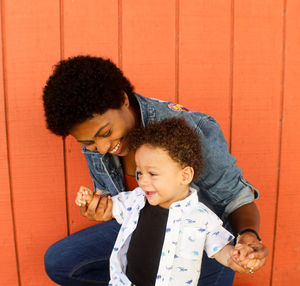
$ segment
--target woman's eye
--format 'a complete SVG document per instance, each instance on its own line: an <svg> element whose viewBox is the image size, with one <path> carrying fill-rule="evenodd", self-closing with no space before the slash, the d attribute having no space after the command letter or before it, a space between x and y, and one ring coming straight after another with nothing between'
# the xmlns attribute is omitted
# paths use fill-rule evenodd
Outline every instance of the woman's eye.
<svg viewBox="0 0 300 286"><path fill-rule="evenodd" d="M101 135L101 137L107 137L111 135L111 130L112 129L108 130L105 134Z"/></svg>

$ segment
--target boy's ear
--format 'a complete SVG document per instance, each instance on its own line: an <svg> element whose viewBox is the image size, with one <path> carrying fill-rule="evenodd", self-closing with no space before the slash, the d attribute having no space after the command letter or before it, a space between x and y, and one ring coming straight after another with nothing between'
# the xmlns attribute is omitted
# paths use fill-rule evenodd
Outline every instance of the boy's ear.
<svg viewBox="0 0 300 286"><path fill-rule="evenodd" d="M190 166L186 166L186 167L182 169L182 183L186 185L188 185L192 182L194 175L194 169Z"/></svg>

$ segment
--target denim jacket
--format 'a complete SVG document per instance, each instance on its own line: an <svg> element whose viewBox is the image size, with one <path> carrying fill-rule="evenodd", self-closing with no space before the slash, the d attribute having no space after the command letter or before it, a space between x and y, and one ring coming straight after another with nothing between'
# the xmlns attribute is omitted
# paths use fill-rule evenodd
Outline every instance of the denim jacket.
<svg viewBox="0 0 300 286"><path fill-rule="evenodd" d="M199 177L191 186L198 190L198 196L200 201L207 205L220 217L224 216L224 212L227 205L231 203L241 192L249 187L255 191L255 198L258 198L258 192L249 182L242 177L242 170L235 164L236 160L228 151L228 145L216 120L209 115L189 110L181 105L142 96L135 94L140 108L142 124L143 127L152 122L171 117L183 117L196 131L199 135L201 139L202 158L204 167L202 173ZM100 189L103 195L107 194L116 195L120 192L126 191L123 172L119 157L108 153L103 154L94 151L90 151L83 146L83 152L87 161L89 170L94 183L95 190ZM249 202L249 199L235 203L236 209L242 205L251 202L252 198ZM235 210L231 208L230 212Z"/></svg>

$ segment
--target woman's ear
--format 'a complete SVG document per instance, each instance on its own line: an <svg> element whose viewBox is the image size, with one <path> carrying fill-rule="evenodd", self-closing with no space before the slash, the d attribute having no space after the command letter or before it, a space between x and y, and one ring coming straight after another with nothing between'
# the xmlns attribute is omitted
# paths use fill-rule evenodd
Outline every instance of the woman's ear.
<svg viewBox="0 0 300 286"><path fill-rule="evenodd" d="M129 107L130 105L129 99L127 94L126 93L125 91L123 95L124 97L124 101L123 106L125 107Z"/></svg>
<svg viewBox="0 0 300 286"><path fill-rule="evenodd" d="M182 183L186 185L188 185L192 182L194 175L194 169L190 166L186 166L186 167L182 169Z"/></svg>

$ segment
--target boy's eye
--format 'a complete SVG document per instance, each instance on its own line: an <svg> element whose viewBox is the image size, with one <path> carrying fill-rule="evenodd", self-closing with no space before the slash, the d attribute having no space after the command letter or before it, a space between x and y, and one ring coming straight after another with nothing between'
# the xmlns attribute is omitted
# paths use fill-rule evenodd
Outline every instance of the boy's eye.
<svg viewBox="0 0 300 286"><path fill-rule="evenodd" d="M136 179L138 182L140 175L141 175L143 174L139 171L136 171Z"/></svg>
<svg viewBox="0 0 300 286"><path fill-rule="evenodd" d="M156 176L156 174L152 172L150 172L148 173L152 176Z"/></svg>

